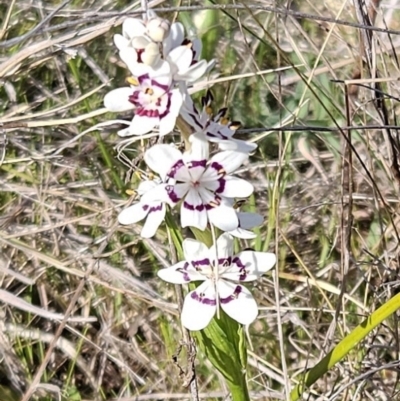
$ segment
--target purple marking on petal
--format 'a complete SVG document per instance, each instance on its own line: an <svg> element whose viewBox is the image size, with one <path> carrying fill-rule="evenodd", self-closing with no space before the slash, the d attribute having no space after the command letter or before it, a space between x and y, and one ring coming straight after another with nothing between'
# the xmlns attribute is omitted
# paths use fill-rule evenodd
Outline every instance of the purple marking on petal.
<svg viewBox="0 0 400 401"><path fill-rule="evenodd" d="M204 128L203 126L198 119L198 115L196 110L195 114L191 113L189 113L189 115L193 120L193 121L199 128L199 130L205 129Z"/></svg>
<svg viewBox="0 0 400 401"><path fill-rule="evenodd" d="M183 268L178 270L179 271L182 273L183 273L183 279L188 282L190 282L190 278L187 272L188 266L189 268L189 263L187 262L185 262L185 264Z"/></svg>
<svg viewBox="0 0 400 401"><path fill-rule="evenodd" d="M197 161L193 160L187 163L187 166L189 169L199 167L205 167L207 163L207 160L201 160Z"/></svg>
<svg viewBox="0 0 400 401"><path fill-rule="evenodd" d="M216 300L214 299L208 298L207 299L203 293L198 294L195 290L191 294L191 298L203 304L208 305L215 306L216 304Z"/></svg>
<svg viewBox="0 0 400 401"><path fill-rule="evenodd" d="M242 291L242 288L239 284L235 289L233 294L225 298L219 298L221 304L226 304L233 301L237 299Z"/></svg>
<svg viewBox="0 0 400 401"><path fill-rule="evenodd" d="M136 49L137 55L137 62L139 63L143 63L142 56L143 52L144 54L145 49Z"/></svg>
<svg viewBox="0 0 400 401"><path fill-rule="evenodd" d="M201 270L201 266L210 266L210 260L207 258L205 258L205 259L193 261L190 262L197 271Z"/></svg>
<svg viewBox="0 0 400 401"><path fill-rule="evenodd" d="M218 261L219 266L221 266L226 267L231 265L232 261L232 257L230 256L226 258L219 258Z"/></svg>
<svg viewBox="0 0 400 401"><path fill-rule="evenodd" d="M222 177L218 179L219 185L219 186L215 191L215 193L223 193L225 189L226 184L226 180Z"/></svg>
<svg viewBox="0 0 400 401"><path fill-rule="evenodd" d="M206 210L210 210L214 208L219 206L221 203L221 198L218 196L216 194L214 200L210 202L210 203L205 206Z"/></svg>
<svg viewBox="0 0 400 401"><path fill-rule="evenodd" d="M185 164L182 159L180 159L172 166L170 172L168 173L168 177L173 178L174 178L178 170L184 166L185 166Z"/></svg>
<svg viewBox="0 0 400 401"><path fill-rule="evenodd" d="M160 115L158 110L156 109L147 109L142 107L138 107L135 111L135 114L140 116L143 117L155 118L159 118Z"/></svg>
<svg viewBox="0 0 400 401"><path fill-rule="evenodd" d="M151 85L154 86L155 86L165 91L166 92L170 91L169 90L169 86L167 85L161 84L154 79L151 79Z"/></svg>
<svg viewBox="0 0 400 401"><path fill-rule="evenodd" d="M150 207L148 212L149 214L154 212L158 212L162 210L163 206L163 204L161 203L156 206L154 206ZM146 206L148 207L147 204ZM145 208L144 210L146 210Z"/></svg>
<svg viewBox="0 0 400 401"><path fill-rule="evenodd" d="M136 90L128 97L128 101L134 105L136 106L140 106L141 104L141 102L139 100L139 96L141 92L141 91Z"/></svg>
<svg viewBox="0 0 400 401"><path fill-rule="evenodd" d="M160 120L161 119L165 117L170 113L171 103L171 98L172 94L170 93L169 93L165 95L169 96L168 97L168 99L166 107L164 112L160 113L159 118L160 116ZM157 104L157 106L160 106L161 100L161 98L159 98Z"/></svg>
<svg viewBox="0 0 400 401"><path fill-rule="evenodd" d="M172 185L167 185L165 188L168 195L171 201L175 203L178 203L181 199L176 193L174 190L174 186Z"/></svg>
<svg viewBox="0 0 400 401"><path fill-rule="evenodd" d="M185 201L184 202L183 204L184 208L185 208L192 211L198 211L200 212L206 209L208 205L201 204L197 205L192 205Z"/></svg>
<svg viewBox="0 0 400 401"><path fill-rule="evenodd" d="M221 170L224 171L224 170L223 166L219 163L214 161L214 162L211 163L210 168L211 168L215 169L219 174Z"/></svg>
<svg viewBox="0 0 400 401"><path fill-rule="evenodd" d="M140 84L142 85L145 81L150 79L149 74L147 73L145 74L144 74L140 76L137 78L139 83Z"/></svg>
<svg viewBox="0 0 400 401"><path fill-rule="evenodd" d="M239 281L243 281L246 279L247 275L248 271L247 273L246 267L241 261L239 257L235 256L233 260L232 259L232 264L236 264L236 265L239 269L240 272Z"/></svg>
<svg viewBox="0 0 400 401"><path fill-rule="evenodd" d="M224 135L219 131L218 130L218 134L221 139L226 139L224 140L230 139L228 136Z"/></svg>

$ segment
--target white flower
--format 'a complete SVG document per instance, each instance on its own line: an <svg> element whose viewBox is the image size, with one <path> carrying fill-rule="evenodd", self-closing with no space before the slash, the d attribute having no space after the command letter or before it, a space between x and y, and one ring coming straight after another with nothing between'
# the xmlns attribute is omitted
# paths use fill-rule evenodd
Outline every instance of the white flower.
<svg viewBox="0 0 400 401"><path fill-rule="evenodd" d="M139 202L125 209L119 214L118 219L119 223L125 225L129 225L134 224L146 218L147 217L146 221L142 228L141 235L144 238L152 238L160 225L164 221L166 210L166 206L164 202L150 201L151 202L146 201L146 194L151 196L152 192L158 191L160 184L159 180L147 180L140 183L138 187L137 192L142 196Z"/></svg>
<svg viewBox="0 0 400 401"><path fill-rule="evenodd" d="M145 152L144 159L148 166L160 175L162 179L172 179L165 187L164 197L155 200L168 202L173 207L182 201L180 214L182 227L190 226L205 230L208 221L223 231L230 231L238 228L239 222L235 209L229 204L228 199L239 197L249 197L253 191L253 186L245 180L230 175L247 160L248 156L243 153L231 151L220 152L209 159L208 148L208 142L194 138L192 142L192 148L190 153L183 154L177 149L165 144L156 145Z"/></svg>
<svg viewBox="0 0 400 401"><path fill-rule="evenodd" d="M135 109L135 115L129 127L117 133L121 136L136 135L142 135L152 131L157 125L159 129L160 136L167 134L173 130L178 115L183 101L183 95L178 88L172 89L172 77L170 73L170 67L168 63L163 61L157 70L143 64L132 63L131 67L131 71L136 78L131 78L127 80L132 86L116 89L110 92L105 96L104 103L105 107L110 111L115 112L119 112L131 109Z"/></svg>
<svg viewBox="0 0 400 401"><path fill-rule="evenodd" d="M123 24L123 35L117 34L114 37L114 42L120 52L120 57L128 66L132 66L132 63L143 63L157 69L161 61L165 60L170 64L172 77L174 81L194 82L213 66L214 62L212 61L208 63L204 60L199 60L201 53L202 44L199 39L190 40L185 38L184 26L180 23L173 23L170 29L168 21L154 15L146 24L141 20L133 18L127 18Z"/></svg>
<svg viewBox="0 0 400 401"><path fill-rule="evenodd" d="M146 26L142 20L134 18L127 18L122 25L122 35L118 34L114 35L114 43L119 50L121 59L127 64L127 60L133 61L136 63L143 63L149 65L156 65L161 58L158 47L147 34Z"/></svg>
<svg viewBox="0 0 400 401"><path fill-rule="evenodd" d="M166 60L170 63L173 77L174 81L184 81L189 83L193 82L197 80L204 75L208 67L208 63L204 60L198 61L194 59L195 54L192 48L193 43L188 41L188 44L177 47L170 52L166 57Z"/></svg>
<svg viewBox="0 0 400 401"><path fill-rule="evenodd" d="M218 237L217 244L209 249L202 243L191 239L184 239L183 246L185 260L165 269L159 270L158 274L161 279L174 284L183 284L195 281L203 281L194 291L189 292L185 299L181 316L182 324L190 330L201 330L207 326L217 311L217 307L221 307L223 311L233 319L244 325L252 323L258 315L258 308L256 302L248 289L239 283L255 281L276 264L276 258L274 254L270 253L250 251L243 251L233 257L233 238L226 233Z"/></svg>
<svg viewBox="0 0 400 401"><path fill-rule="evenodd" d="M205 135L210 142L217 143L221 150L235 150L239 152L248 153L252 152L257 148L257 144L250 142L232 138L240 124L238 123L231 122L225 117L227 110L226 108L221 109L215 116L212 115L211 108L211 103L213 99L211 92L207 92L206 96L202 98L203 109L201 113L199 113L190 96L185 97L184 103L180 113L182 117L193 129L196 133Z"/></svg>
<svg viewBox="0 0 400 401"><path fill-rule="evenodd" d="M185 37L185 31L183 26L180 22L172 24L169 36L165 40L163 43L163 57L172 65L173 76L174 80L179 81L193 82L197 80L214 66L214 60L207 62L204 60L200 60L202 48L202 41L196 38L190 39Z"/></svg>

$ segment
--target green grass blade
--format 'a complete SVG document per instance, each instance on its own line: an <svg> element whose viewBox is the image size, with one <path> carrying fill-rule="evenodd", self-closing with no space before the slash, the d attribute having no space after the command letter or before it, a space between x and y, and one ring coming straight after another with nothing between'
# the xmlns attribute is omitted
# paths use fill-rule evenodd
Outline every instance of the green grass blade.
<svg viewBox="0 0 400 401"><path fill-rule="evenodd" d="M400 295L399 293L374 312L341 341L337 345L333 350L329 353L316 365L307 372L302 380L291 393L290 401L297 401L306 389L314 383L320 378L331 368L342 359L361 341L375 328L400 308Z"/></svg>

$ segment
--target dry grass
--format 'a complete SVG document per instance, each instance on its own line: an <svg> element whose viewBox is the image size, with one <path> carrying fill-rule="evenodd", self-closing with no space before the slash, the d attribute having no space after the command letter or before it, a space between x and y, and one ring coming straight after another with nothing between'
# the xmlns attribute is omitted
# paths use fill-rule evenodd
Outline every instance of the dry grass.
<svg viewBox="0 0 400 401"><path fill-rule="evenodd" d="M127 14L137 6L125 1L90 0L70 2L16 0L0 2L3 18L0 34L0 127L0 244L1 311L0 336L0 401L17 401L32 393L41 400L143 400L190 399L172 357L179 347L181 335L175 292L156 278L155 271L171 262L166 233L161 230L153 240L141 240L139 226L121 227L115 217L129 201L126 190L136 188L136 175L146 143L121 144L114 127L90 128L113 117L102 108L102 97L111 88L121 86L127 74L112 45L112 37ZM217 57L217 72L221 75L213 90L219 106L230 106L231 116L253 130L240 134L258 142L260 150L243 172L257 187L256 196L245 208L262 210L267 220L256 241L244 245L276 252L279 256L278 275L268 276L254 289L262 309L258 321L250 327L249 384L254 400L285 399L285 387L293 386L306 368L312 366L361 321L363 317L397 292L399 257L399 146L397 126L399 67L396 52L400 45L400 35L369 31L333 23L336 18L365 26L367 13L376 27L398 29L396 2L378 4L378 13L359 9L352 4L334 0L322 2L294 2L290 10L324 17L325 21L250 8L180 13L185 25L196 23L204 41L205 58ZM397 316L390 318L310 390L305 400L397 400L398 396L399 343ZM196 364L201 399L226 399L227 391L222 378L199 353ZM246 6L272 6L261 1L246 2ZM170 6L172 2L152 1L153 5ZM270 74L256 73L268 69L277 70ZM183 1L181 6L203 4ZM184 355L177 360L184 367ZM166 13L171 20L178 14Z"/></svg>

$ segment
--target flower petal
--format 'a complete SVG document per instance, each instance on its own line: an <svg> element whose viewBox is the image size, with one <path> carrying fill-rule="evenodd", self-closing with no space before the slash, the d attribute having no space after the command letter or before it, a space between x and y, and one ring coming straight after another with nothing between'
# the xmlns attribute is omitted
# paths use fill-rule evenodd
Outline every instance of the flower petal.
<svg viewBox="0 0 400 401"><path fill-rule="evenodd" d="M209 160L209 143L206 136L202 133L198 132L193 134L189 136L189 141L191 144L191 148L189 152L185 153L188 159L195 160Z"/></svg>
<svg viewBox="0 0 400 401"><path fill-rule="evenodd" d="M242 324L247 325L253 322L256 318L258 314L258 307L256 302L249 290L243 286L239 285L223 280L219 280L217 284L221 308L233 319Z"/></svg>
<svg viewBox="0 0 400 401"><path fill-rule="evenodd" d="M218 258L221 259L221 258L225 259L233 255L233 249L234 241L232 237L232 236L227 233L222 233L217 240L217 250ZM210 257L214 257L215 253L215 245L213 245L210 249Z"/></svg>
<svg viewBox="0 0 400 401"><path fill-rule="evenodd" d="M168 197L167 201L170 206L173 207L183 199L186 195L190 188L190 184L186 183L177 183L179 184L172 185L168 185L166 186L166 190Z"/></svg>
<svg viewBox="0 0 400 401"><path fill-rule="evenodd" d="M164 203L157 203L155 202L151 204L150 203L147 218L143 226L141 233L141 237L146 238L150 238L154 236L157 230L165 218L166 211L166 207Z"/></svg>
<svg viewBox="0 0 400 401"><path fill-rule="evenodd" d="M131 70L135 68L134 66L139 63L138 62L138 55L136 51L133 47L127 46L125 47L121 47L120 50L119 55L121 59L127 66L129 70Z"/></svg>
<svg viewBox="0 0 400 401"><path fill-rule="evenodd" d="M136 114L133 119L129 128L129 133L132 135L143 135L153 130L156 125L158 124L159 120L159 119L155 117L141 116L137 114Z"/></svg>
<svg viewBox="0 0 400 401"><path fill-rule="evenodd" d="M229 234L235 237L243 239L253 239L257 237L258 236L254 233L250 231L244 229L240 227L237 228L237 229L229 231Z"/></svg>
<svg viewBox="0 0 400 401"><path fill-rule="evenodd" d="M120 224L124 225L128 225L136 223L144 219L147 215L149 210L148 205L145 204L141 202L139 202L123 210L118 216L118 220Z"/></svg>
<svg viewBox="0 0 400 401"><path fill-rule="evenodd" d="M239 226L242 228L246 229L250 229L259 226L263 223L264 217L256 213L246 212L238 212Z"/></svg>
<svg viewBox="0 0 400 401"><path fill-rule="evenodd" d="M212 157L210 161L210 165L213 165L213 163L217 163L224 169L227 174L229 174L233 172L237 169L248 159L248 155L244 153L240 152L232 151L224 151L218 153ZM221 168L214 167L218 170Z"/></svg>
<svg viewBox="0 0 400 401"><path fill-rule="evenodd" d="M179 150L172 146L163 144L159 144L153 146L145 152L144 159L149 168L158 173L163 180L171 169L178 161L182 159L182 154Z"/></svg>
<svg viewBox="0 0 400 401"><path fill-rule="evenodd" d="M120 50L123 48L128 46L129 44L129 40L123 36L119 34L115 34L113 39L114 41L114 43L119 50Z"/></svg>
<svg viewBox="0 0 400 401"><path fill-rule="evenodd" d="M185 258L188 261L194 261L196 262L207 259L208 261L209 251L209 250L207 246L201 242L198 241L193 239L185 239L182 244Z"/></svg>
<svg viewBox="0 0 400 401"><path fill-rule="evenodd" d="M130 87L124 87L113 90L105 95L104 100L104 105L109 111L114 112L120 112L132 109L134 108L134 105L129 101L129 97L133 91Z"/></svg>
<svg viewBox="0 0 400 401"><path fill-rule="evenodd" d="M227 140L222 140L216 141L218 144L219 149L224 150L233 150L238 152L249 153L253 152L257 147L258 145L255 143L232 138Z"/></svg>
<svg viewBox="0 0 400 401"><path fill-rule="evenodd" d="M273 253L249 251L243 251L236 255L232 259L231 266L220 276L231 280L244 282L255 281L274 266L276 262L276 257Z"/></svg>
<svg viewBox="0 0 400 401"><path fill-rule="evenodd" d="M168 54L168 60L173 63L174 63L179 70L180 71L186 71L190 66L192 62L193 58L193 54L192 50L185 46L179 46L174 49Z"/></svg>
<svg viewBox="0 0 400 401"><path fill-rule="evenodd" d="M170 283L177 284L183 284L187 283L191 281L205 281L205 276L197 272L189 262L185 261L182 261L172 266L164 269L159 270L157 273L160 278L165 281Z"/></svg>
<svg viewBox="0 0 400 401"><path fill-rule="evenodd" d="M124 36L130 39L133 37L140 36L144 35L146 31L146 28L142 21L142 20L135 18L126 18L123 23L122 29L123 31Z"/></svg>
<svg viewBox="0 0 400 401"><path fill-rule="evenodd" d="M156 181L158 180L145 180L141 181L137 188L137 193L140 195L142 195L151 190L155 188L160 183Z"/></svg>
<svg viewBox="0 0 400 401"><path fill-rule="evenodd" d="M168 202L169 200L168 193L166 189L168 185L163 183L156 185L152 188L143 193L141 197L141 202L146 204L150 204L156 202Z"/></svg>
<svg viewBox="0 0 400 401"><path fill-rule="evenodd" d="M208 65L206 61L202 60L189 67L186 71L182 70L178 73L180 74L174 76L175 79L187 82L194 82L204 75L207 69Z"/></svg>
<svg viewBox="0 0 400 401"><path fill-rule="evenodd" d="M169 52L176 47L181 45L184 39L184 28L182 24L178 22L177 23L173 23L171 26L169 35L164 42L164 52L167 56Z"/></svg>
<svg viewBox="0 0 400 401"><path fill-rule="evenodd" d="M214 207L207 211L208 217L211 223L221 230L227 232L233 230L237 228L239 223L237 215L234 209L231 207L221 204L221 205Z"/></svg>
<svg viewBox="0 0 400 401"><path fill-rule="evenodd" d="M187 194L182 204L181 209L181 224L183 228L188 226L197 228L204 231L207 225L208 219L207 214L206 207L203 203L197 191L193 189L190 189Z"/></svg>
<svg viewBox="0 0 400 401"><path fill-rule="evenodd" d="M207 326L215 314L216 310L216 298L215 289L212 282L207 280L200 285L197 289L189 293L185 298L181 316L183 326L190 330L201 330Z"/></svg>
<svg viewBox="0 0 400 401"><path fill-rule="evenodd" d="M250 196L253 193L254 189L253 185L247 181L233 176L225 176L224 179L225 182L222 188L222 185L217 192L225 197L232 198L238 197L242 198Z"/></svg>

